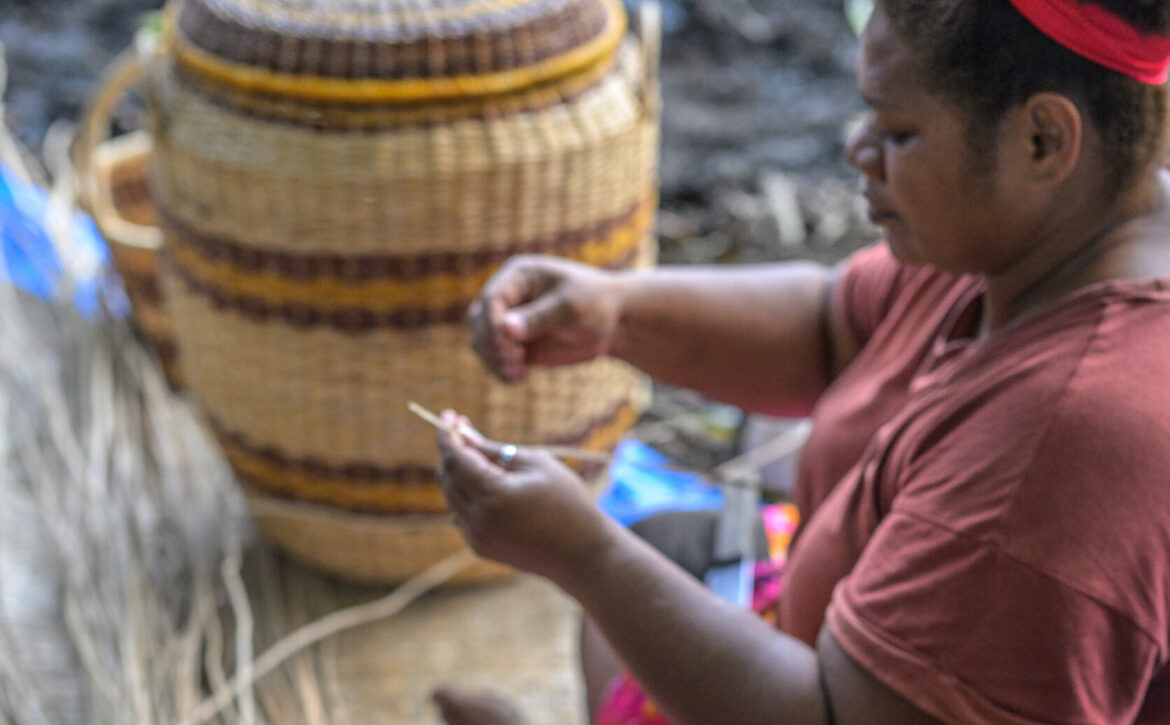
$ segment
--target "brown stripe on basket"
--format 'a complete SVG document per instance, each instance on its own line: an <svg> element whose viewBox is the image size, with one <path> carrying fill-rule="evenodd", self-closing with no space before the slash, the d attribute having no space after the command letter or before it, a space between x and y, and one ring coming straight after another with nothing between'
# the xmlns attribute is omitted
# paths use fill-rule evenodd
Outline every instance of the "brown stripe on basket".
<svg viewBox="0 0 1170 725"><path fill-rule="evenodd" d="M573 102L599 86L614 69L618 59L616 54L607 60L593 65L581 72L500 97L488 96L469 99L439 99L423 104L406 104L399 102L376 104L331 103L323 101L306 102L256 91L243 92L233 87L212 83L182 66L173 67L173 78L187 91L215 107L252 119L322 132L375 132L447 125L461 121L544 111L556 105Z"/></svg>
<svg viewBox="0 0 1170 725"><path fill-rule="evenodd" d="M312 458L292 458L274 447L256 445L240 434L229 431L217 420L211 418L210 423L237 475L268 494L283 498L321 503L351 510L385 514L440 512L447 509L436 479L434 466L415 464L387 467L361 463L343 465L327 464ZM608 415L603 415L588 423L582 433L563 437L550 443L585 447L592 450L612 450L636 421L638 412L632 404L624 402ZM603 470L605 464L572 462L572 467L586 479L595 476Z"/></svg>
<svg viewBox="0 0 1170 725"><path fill-rule="evenodd" d="M350 334L360 334L382 328L405 330L419 329L431 326L460 324L464 319L467 303L451 305L430 309L419 306L405 307L387 312L377 312L358 308L324 311L305 304L291 304L271 305L255 296L229 296L214 287L194 278L172 263L165 249L160 257L163 266L194 293L204 297L218 310L230 310L257 323L277 321L302 329L325 326Z"/></svg>
<svg viewBox="0 0 1170 725"><path fill-rule="evenodd" d="M347 331L363 331L376 327L414 328L434 324L451 324L461 321L461 312L504 259L515 253L546 250L540 245L528 245L487 255L485 264L472 266L479 253L472 253L466 261L457 258L452 272L440 272L423 276L391 269L380 279L345 279L323 273L297 280L270 268L246 269L232 262L213 260L187 244L172 229L164 256L170 267L194 291L206 295L219 307L235 306L243 313L262 318L284 317L298 327L330 323ZM645 249L656 197L650 195L633 216L623 215L626 224L610 229L603 222L594 228L609 231L609 235L583 241L577 247L550 250L601 268L626 269L637 263ZM410 269L440 266L424 263L418 257L409 257Z"/></svg>
<svg viewBox="0 0 1170 725"><path fill-rule="evenodd" d="M145 305L156 308L162 305L161 293L156 275L133 270L127 269L119 272L123 289L135 305Z"/></svg>
<svg viewBox="0 0 1170 725"><path fill-rule="evenodd" d="M245 245L226 237L205 233L185 223L159 202L157 210L167 234L167 243L192 250L208 261L228 265L244 273L278 275L291 281L304 282L321 278L330 278L349 283L361 283L379 280L416 281L440 275L466 274L500 265L509 257L519 254L550 254L568 257L578 256L584 246L596 240L608 239L637 220L649 226L648 214L657 202L656 194L644 197L624 211L587 227L562 231L551 237L518 243L507 248L451 252L433 252L410 255L295 254L275 249Z"/></svg>
<svg viewBox="0 0 1170 725"><path fill-rule="evenodd" d="M111 186L111 195L115 208L120 210L130 207L149 203L151 199L149 187L144 173L122 179L113 178Z"/></svg>
<svg viewBox="0 0 1170 725"><path fill-rule="evenodd" d="M324 309L308 304L290 302L273 304L253 295L231 295L190 275L186 269L174 263L166 249L159 254L162 265L191 291L204 297L217 309L230 310L256 322L280 321L299 329L307 329L320 326L329 327L348 334L361 334L377 329L413 330L433 326L461 324L464 320L467 308L473 297L473 293L442 306L405 305L389 310L375 310L359 307ZM604 267L611 269L629 269L640 256L640 250L635 246L629 249L628 254Z"/></svg>
<svg viewBox="0 0 1170 725"><path fill-rule="evenodd" d="M420 79L488 74L541 64L581 46L602 34L610 21L606 6L596 1L559 2L528 3L514 24L508 24L508 16L499 12L470 18L462 26L436 18L431 27L369 22L359 30L361 37L341 35L324 10L317 25L286 23L272 16L245 23L210 10L204 0L187 0L179 13L178 26L182 36L195 46L234 64L289 74L342 79ZM392 14L380 16L391 21Z"/></svg>

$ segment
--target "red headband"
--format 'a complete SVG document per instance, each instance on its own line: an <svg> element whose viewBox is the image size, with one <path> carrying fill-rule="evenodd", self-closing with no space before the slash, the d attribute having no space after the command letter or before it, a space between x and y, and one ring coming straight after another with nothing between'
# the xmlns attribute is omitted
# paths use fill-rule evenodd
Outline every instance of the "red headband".
<svg viewBox="0 0 1170 725"><path fill-rule="evenodd" d="M1147 84L1161 84L1167 82L1170 68L1170 37L1144 35L1120 18L1098 5L1086 4L1072 0L1010 0L1013 6L1040 31L1069 50L1091 61Z"/></svg>

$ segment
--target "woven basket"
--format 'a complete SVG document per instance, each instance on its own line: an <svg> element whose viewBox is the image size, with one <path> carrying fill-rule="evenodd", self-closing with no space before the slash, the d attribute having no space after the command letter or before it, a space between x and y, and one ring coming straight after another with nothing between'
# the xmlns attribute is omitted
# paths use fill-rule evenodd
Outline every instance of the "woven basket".
<svg viewBox="0 0 1170 725"><path fill-rule="evenodd" d="M149 133L138 131L111 139L109 133L111 115L120 98L141 81L141 66L136 49L122 53L107 70L99 91L85 111L81 134L75 144L73 156L79 182L79 203L92 215L110 250L113 263L129 299L135 324L159 357L168 382L174 390L183 386L170 322L163 304L158 276L158 255L163 238L151 200L147 178L152 146Z"/></svg>
<svg viewBox="0 0 1170 725"><path fill-rule="evenodd" d="M407 413L407 401L460 410L494 438L527 443L560 443L610 451L637 418L646 395L645 380L632 369L612 359L536 373L521 387L491 380L470 350L464 311L487 278L512 254L550 252L615 270L651 265L656 255L650 232L656 203L657 89L653 82L656 42L623 43L626 19L619 0L463 0L443 3L349 0L188 0L168 8L168 39L150 77L155 148L152 190L165 234L163 284L189 388L196 394L239 477L266 513L257 520L269 535L318 567L368 580L401 580L461 545L436 482L434 431Z"/></svg>

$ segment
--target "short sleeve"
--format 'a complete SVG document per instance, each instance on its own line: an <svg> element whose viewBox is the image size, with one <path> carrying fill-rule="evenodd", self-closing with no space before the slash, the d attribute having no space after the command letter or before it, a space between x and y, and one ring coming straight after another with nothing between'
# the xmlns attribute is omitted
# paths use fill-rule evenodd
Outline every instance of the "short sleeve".
<svg viewBox="0 0 1170 725"><path fill-rule="evenodd" d="M1112 608L1009 555L995 544L957 532L896 507L877 528L851 575L837 585L827 615L827 626L845 650L865 669L927 713L951 723L1131 723L1141 708L1146 688L1157 670L1158 645L1131 621Z"/></svg>
<svg viewBox="0 0 1170 725"><path fill-rule="evenodd" d="M867 247L856 252L843 262L839 271L833 294L834 307L843 317L858 346L863 346L887 315L908 277L907 269L895 260L886 245L882 243Z"/></svg>

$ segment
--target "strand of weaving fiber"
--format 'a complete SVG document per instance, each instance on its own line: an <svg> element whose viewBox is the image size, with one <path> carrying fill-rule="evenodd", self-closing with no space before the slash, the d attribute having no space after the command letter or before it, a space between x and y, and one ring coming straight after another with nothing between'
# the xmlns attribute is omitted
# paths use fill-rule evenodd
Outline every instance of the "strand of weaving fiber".
<svg viewBox="0 0 1170 725"><path fill-rule="evenodd" d="M673 463L635 462L631 464L641 468L670 470L696 474L718 486L736 488L750 487L755 485L745 479L752 474L796 451L803 443L811 429L811 422L802 421L767 443L746 452L713 468L703 469ZM536 444L512 444L519 448L547 452L557 457L609 464L615 462L615 456L587 449L556 445ZM436 427L453 435L460 435L461 431L441 420L436 414L411 400L407 406L411 412Z"/></svg>
<svg viewBox="0 0 1170 725"><path fill-rule="evenodd" d="M274 670L293 655L338 633L369 623L392 617L431 591L459 574L477 561L476 554L466 549L455 553L407 581L383 598L334 612L297 629L271 646L248 666L239 667L231 682L218 690L202 702L182 721L180 725L202 725L218 715L250 686Z"/></svg>

